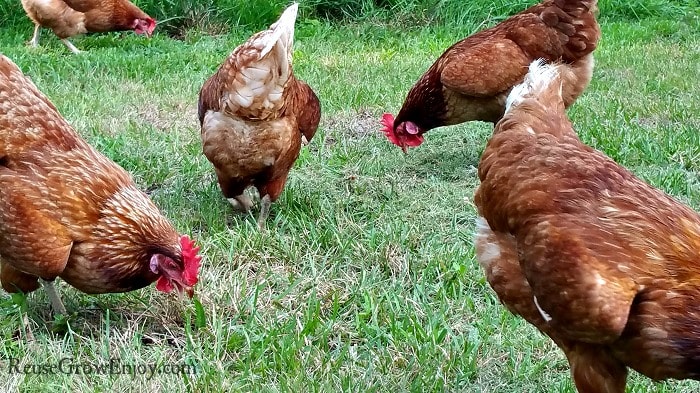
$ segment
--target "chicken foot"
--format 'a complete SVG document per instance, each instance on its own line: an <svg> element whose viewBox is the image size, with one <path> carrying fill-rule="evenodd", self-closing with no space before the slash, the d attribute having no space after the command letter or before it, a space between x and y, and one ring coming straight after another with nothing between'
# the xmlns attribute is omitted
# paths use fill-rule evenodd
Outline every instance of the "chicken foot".
<svg viewBox="0 0 700 393"><path fill-rule="evenodd" d="M40 278L40 282L46 291L55 312L59 314L66 315L67 313L65 308L56 289L54 285L54 281L48 281Z"/></svg>
<svg viewBox="0 0 700 393"><path fill-rule="evenodd" d="M228 198L229 203L235 208L233 209L239 210L243 212L248 212L252 208L253 204L252 200L246 195L242 194L232 198Z"/></svg>
<svg viewBox="0 0 700 393"><path fill-rule="evenodd" d="M271 198L269 194L267 194L261 198L261 207L260 214L258 220L258 227L262 232L265 228L265 223L269 215L271 206Z"/></svg>

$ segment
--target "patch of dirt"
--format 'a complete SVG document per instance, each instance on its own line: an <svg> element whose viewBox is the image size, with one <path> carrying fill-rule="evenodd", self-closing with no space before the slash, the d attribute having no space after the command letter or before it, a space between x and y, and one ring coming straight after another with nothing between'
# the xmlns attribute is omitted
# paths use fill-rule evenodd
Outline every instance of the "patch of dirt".
<svg viewBox="0 0 700 393"><path fill-rule="evenodd" d="M692 127L697 127L700 123L700 121L695 120L691 120L688 122L681 122L662 115L656 115L648 117L638 117L631 121L644 128L674 127L676 127L684 125L688 125Z"/></svg>
<svg viewBox="0 0 700 393"><path fill-rule="evenodd" d="M325 143L328 146L332 146L337 142L333 135L342 135L343 139L360 140L366 138L370 135L378 133L381 126L379 122L380 116L369 110L364 109L350 112L342 112L326 118L322 119L321 123L318 127L330 131L326 136Z"/></svg>
<svg viewBox="0 0 700 393"><path fill-rule="evenodd" d="M169 131L185 129L198 129L197 114L197 106L194 104L188 104L181 102L169 104L164 108L159 108L155 103L146 103L142 106L138 108L136 112L140 120L148 124L161 131Z"/></svg>
<svg viewBox="0 0 700 393"><path fill-rule="evenodd" d="M230 30L230 26L225 24L212 21L204 17L194 15L190 12L179 20L171 17L172 21L167 21L163 26L158 28L171 38L180 41L188 41L192 35L206 35L211 36L227 34Z"/></svg>

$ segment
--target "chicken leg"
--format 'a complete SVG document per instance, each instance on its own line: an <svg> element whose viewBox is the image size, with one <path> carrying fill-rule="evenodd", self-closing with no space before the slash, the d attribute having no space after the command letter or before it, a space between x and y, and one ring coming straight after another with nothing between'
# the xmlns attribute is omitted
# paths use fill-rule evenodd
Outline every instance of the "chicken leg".
<svg viewBox="0 0 700 393"><path fill-rule="evenodd" d="M27 311L22 311L22 325L24 330L25 336L26 341L31 343L36 342L36 340L32 330L28 316L26 312Z"/></svg>
<svg viewBox="0 0 700 393"><path fill-rule="evenodd" d="M64 44L72 53L77 54L82 53L82 51L81 51L76 47L67 39L61 39L61 40Z"/></svg>
<svg viewBox="0 0 700 393"><path fill-rule="evenodd" d="M65 315L67 314L66 310L54 285L54 281L49 281L42 279L39 280L46 291L55 312L59 314Z"/></svg>
<svg viewBox="0 0 700 393"><path fill-rule="evenodd" d="M592 344L584 344L578 343L571 345L568 343L561 346L567 356L571 369L571 373L578 392L583 393L624 393L628 374L627 367L618 360L613 357L605 346L599 346Z"/></svg>
<svg viewBox="0 0 700 393"><path fill-rule="evenodd" d="M27 44L34 48L38 47L39 42L40 30L41 26L37 24L38 25L35 25L34 33L32 38Z"/></svg>
<svg viewBox="0 0 700 393"><path fill-rule="evenodd" d="M271 206L271 198L269 194L265 194L261 199L261 207L260 214L258 220L258 227L261 232L265 229L265 223L269 215Z"/></svg>

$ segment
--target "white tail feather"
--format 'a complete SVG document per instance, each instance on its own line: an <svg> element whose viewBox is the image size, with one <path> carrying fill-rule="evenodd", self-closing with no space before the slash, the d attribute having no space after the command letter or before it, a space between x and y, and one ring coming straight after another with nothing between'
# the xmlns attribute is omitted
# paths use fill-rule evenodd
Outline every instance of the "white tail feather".
<svg viewBox="0 0 700 393"><path fill-rule="evenodd" d="M234 112L239 108L246 108L260 110L268 110L280 106L285 86L291 74L294 30L298 7L298 3L294 3L281 14L278 20L267 29L254 35L245 43L234 50L234 55L242 48L257 50L257 59L242 63L235 78L234 83L229 86L227 98L229 105L229 109Z"/></svg>
<svg viewBox="0 0 700 393"><path fill-rule="evenodd" d="M510 111L513 106L518 106L527 96L536 96L549 87L552 82L556 80L559 73L559 65L546 63L544 59L539 59L532 62L529 66L528 72L523 82L512 89L507 98L506 103L506 113Z"/></svg>
<svg viewBox="0 0 700 393"><path fill-rule="evenodd" d="M275 23L270 26L272 33L270 36L266 37L267 41L266 45L260 52L260 58L262 59L278 42L282 44L288 53L291 53L293 44L295 23L298 10L298 3L294 3L286 9Z"/></svg>

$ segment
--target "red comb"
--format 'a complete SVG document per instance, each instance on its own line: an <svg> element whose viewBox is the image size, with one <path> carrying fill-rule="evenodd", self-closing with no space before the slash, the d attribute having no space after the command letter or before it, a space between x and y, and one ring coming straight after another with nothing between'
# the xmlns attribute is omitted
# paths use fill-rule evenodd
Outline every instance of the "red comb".
<svg viewBox="0 0 700 393"><path fill-rule="evenodd" d="M183 279L187 285L194 286L198 280L198 274L202 257L198 253L200 247L195 247L195 242L190 239L187 235L180 236L180 242L182 250L184 268L183 273Z"/></svg>
<svg viewBox="0 0 700 393"><path fill-rule="evenodd" d="M380 122L384 126L381 130L385 135L389 141L398 146L402 148L402 144L399 141L397 136L395 135L394 122L394 116L389 113L384 113Z"/></svg>
<svg viewBox="0 0 700 393"><path fill-rule="evenodd" d="M389 130L393 130L394 121L394 117L392 114L388 113L384 113L381 120L381 124L385 127L384 130L388 129Z"/></svg>

